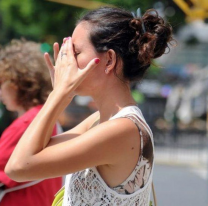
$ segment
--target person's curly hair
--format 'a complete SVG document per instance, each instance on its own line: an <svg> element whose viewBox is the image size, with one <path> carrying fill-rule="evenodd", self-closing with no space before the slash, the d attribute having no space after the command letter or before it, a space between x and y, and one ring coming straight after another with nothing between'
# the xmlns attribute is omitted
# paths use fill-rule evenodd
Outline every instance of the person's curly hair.
<svg viewBox="0 0 208 206"><path fill-rule="evenodd" d="M26 111L30 108L39 104L43 104L46 100L52 88L49 73L43 57L43 55L40 49L40 44L31 41L21 40L12 40L10 44L0 50L0 84L5 81L9 80L17 86L17 103L23 107Z"/></svg>

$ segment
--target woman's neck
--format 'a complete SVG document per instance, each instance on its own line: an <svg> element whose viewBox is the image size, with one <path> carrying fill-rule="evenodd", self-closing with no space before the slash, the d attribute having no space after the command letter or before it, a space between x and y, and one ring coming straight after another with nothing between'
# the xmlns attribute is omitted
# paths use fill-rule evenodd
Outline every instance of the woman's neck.
<svg viewBox="0 0 208 206"><path fill-rule="evenodd" d="M103 88L101 93L100 91L99 94L94 97L93 98L97 106L100 113L100 123L101 123L108 120L109 119L124 107L132 105L136 105L136 103L131 94L131 91L129 85L125 85L123 84L122 86L118 85L114 85L110 87L111 86L106 86L104 90Z"/></svg>

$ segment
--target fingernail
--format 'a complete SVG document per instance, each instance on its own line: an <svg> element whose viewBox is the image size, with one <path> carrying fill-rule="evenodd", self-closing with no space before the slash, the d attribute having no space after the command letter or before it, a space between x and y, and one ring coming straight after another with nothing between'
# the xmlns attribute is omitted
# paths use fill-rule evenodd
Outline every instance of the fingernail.
<svg viewBox="0 0 208 206"><path fill-rule="evenodd" d="M66 38L67 40L71 38L72 37L68 37Z"/></svg>
<svg viewBox="0 0 208 206"><path fill-rule="evenodd" d="M62 43L62 47L64 44L65 43Z"/></svg>
<svg viewBox="0 0 208 206"><path fill-rule="evenodd" d="M94 60L97 65L100 61L100 60L101 59L97 58Z"/></svg>

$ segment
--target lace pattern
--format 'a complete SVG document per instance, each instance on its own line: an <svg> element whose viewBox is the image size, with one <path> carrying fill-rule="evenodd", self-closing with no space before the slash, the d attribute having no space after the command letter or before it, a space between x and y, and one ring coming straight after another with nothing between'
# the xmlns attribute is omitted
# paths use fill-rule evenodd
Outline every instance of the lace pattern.
<svg viewBox="0 0 208 206"><path fill-rule="evenodd" d="M88 169L73 174L70 176L69 183L66 193L67 200L63 206L149 206L149 196L151 189L151 184L147 184L143 189L141 193L138 191L130 195L124 195L118 194L114 191L106 187L100 179L99 175L92 169Z"/></svg>
<svg viewBox="0 0 208 206"><path fill-rule="evenodd" d="M125 109L120 113L116 114L112 119L123 117L131 119L138 127L141 138L141 155L137 164L134 170L130 176L120 185L111 189L104 181L100 175L95 167L86 169L67 176L65 184L65 188L64 201L63 206L149 206L149 202L150 196L154 162L154 155L151 162L143 156L143 146L144 142L143 137L143 133L140 127L140 122L144 129L145 128L149 135L152 147L153 147L152 156L154 152L153 137L151 131L145 121L142 115L140 110L136 107L130 107Z"/></svg>

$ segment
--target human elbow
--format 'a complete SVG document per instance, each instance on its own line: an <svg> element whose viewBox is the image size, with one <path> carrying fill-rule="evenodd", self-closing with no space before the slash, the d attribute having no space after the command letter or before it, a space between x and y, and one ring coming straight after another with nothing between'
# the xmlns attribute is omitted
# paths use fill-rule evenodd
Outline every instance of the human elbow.
<svg viewBox="0 0 208 206"><path fill-rule="evenodd" d="M14 163L9 162L9 164L8 162L5 168L5 170L4 170L8 177L17 182L21 182L28 181L30 180L28 179L26 173L27 175L27 169L26 164L21 164L17 162L12 162Z"/></svg>

